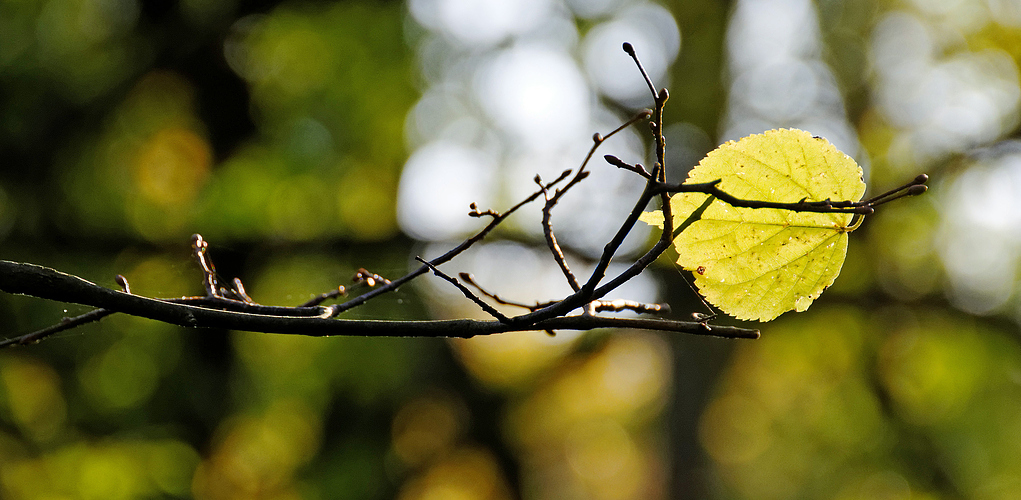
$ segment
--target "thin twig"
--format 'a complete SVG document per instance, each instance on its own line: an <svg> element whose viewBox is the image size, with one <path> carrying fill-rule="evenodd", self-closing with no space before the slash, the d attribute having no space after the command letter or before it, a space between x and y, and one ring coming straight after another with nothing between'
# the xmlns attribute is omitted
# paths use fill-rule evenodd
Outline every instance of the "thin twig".
<svg viewBox="0 0 1021 500"><path fill-rule="evenodd" d="M546 307L554 302L539 303L537 302L531 305L507 300L494 293L490 292L477 283L474 278L470 273L462 272L458 274L462 281L476 288L481 294L502 305L506 305L526 309L532 311Z"/></svg>
<svg viewBox="0 0 1021 500"><path fill-rule="evenodd" d="M371 272L361 267L353 277L352 280L356 286L362 286L372 288L379 284L389 285L391 281L377 274ZM310 307L319 305L328 300L337 298L348 295L349 291L347 287L340 285L335 289L318 295L300 305L299 307Z"/></svg>
<svg viewBox="0 0 1021 500"><path fill-rule="evenodd" d="M613 300L600 300L594 301L594 309L598 312L619 312L628 310L640 313L666 313L670 312L670 308L669 304L643 303L637 301L621 299L615 299Z"/></svg>
<svg viewBox="0 0 1021 500"><path fill-rule="evenodd" d="M594 312L619 312L628 310L640 313L667 313L671 310L668 304L643 303L631 300L619 299L612 300L597 300L590 303ZM531 305L507 300L487 290L477 283L471 274L462 272L459 276L461 280L477 289L483 295L500 304L521 308L533 311L547 307L555 302L536 303Z"/></svg>
<svg viewBox="0 0 1021 500"><path fill-rule="evenodd" d="M533 201L543 194L543 190L539 190L506 211L502 213L487 211L486 215L490 215L493 219L482 230L442 255L429 261L432 265L437 266L449 261L484 238L497 226L504 220L523 206ZM423 265L415 270L383 286L354 298L342 304L333 306L334 313L338 314L363 304L369 300L383 294L397 290L400 286L429 271L429 266ZM572 170L565 170L559 177L546 185L548 188L566 179L570 174Z"/></svg>
<svg viewBox="0 0 1021 500"><path fill-rule="evenodd" d="M230 292L243 302L250 303L256 303L246 292L242 282L240 279L235 277L233 280L233 289L230 290Z"/></svg>
<svg viewBox="0 0 1021 500"><path fill-rule="evenodd" d="M595 316L563 316L525 325L519 325L497 321L456 320L436 321L401 321L351 320L320 317L287 317L213 309L143 297L101 287L78 277L33 264L0 261L0 290L68 303L77 303L189 327L222 328L258 332L315 336L346 335L369 336L468 337L518 331L573 330L589 330L599 328L629 328L664 331L731 338L759 338L758 330L713 325L710 332L697 322L668 320Z"/></svg>
<svg viewBox="0 0 1021 500"><path fill-rule="evenodd" d="M542 212L543 216L542 221L544 236L555 261L571 287L575 291L580 290L580 284L567 263L566 258L556 238L552 227L551 220L552 207L556 202L551 199L546 188L542 186L541 178L537 175L535 180L543 191L546 202Z"/></svg>
<svg viewBox="0 0 1021 500"><path fill-rule="evenodd" d="M683 192L688 193L702 193L711 195L735 207L754 208L769 208L789 210L799 212L832 213L838 213L866 215L874 213L874 205L884 203L901 197L919 195L925 192L928 188L923 184L910 183L880 197L878 202L874 199L859 201L833 201L829 200L815 201L808 201L804 199L797 202L774 202L758 200L746 200L730 195L718 187L720 179L705 183L679 184L659 183L654 187L655 191L671 193Z"/></svg>
<svg viewBox="0 0 1021 500"><path fill-rule="evenodd" d="M651 116L651 112L647 110L642 110L627 121L604 136L598 133L592 136L593 144L590 148L576 174L563 188L558 188L551 198L546 188L542 188L541 181L537 175L535 181L540 183L546 202L543 208L543 217L542 221L545 239L554 259L574 291L580 290L580 283L571 271L564 254L557 241L552 227L551 218L552 209L556 206L562 196L575 185L583 180L589 175L589 171L585 170L592 157L599 147L608 139L632 125Z"/></svg>
<svg viewBox="0 0 1021 500"><path fill-rule="evenodd" d="M192 243L193 255L199 264L203 274L203 282L207 296L212 297L219 296L219 287L216 280L215 268L211 260L207 255L208 247L208 243L203 239L201 235L196 233L192 237Z"/></svg>
<svg viewBox="0 0 1021 500"><path fill-rule="evenodd" d="M612 239L605 246L600 258L582 289L589 301L601 298L592 294L604 277L613 257L627 236L633 229L639 217L655 193L653 186L665 181L665 140L662 134L663 126L663 111L669 96L665 88L657 94L653 84L630 43L625 43L623 49L632 57L642 73L653 95L655 103L650 124L656 144L657 163L653 167L652 176L648 179L645 189L629 215L622 224ZM670 212L668 196L660 192L666 217L670 217ZM661 237L660 241L653 248L661 253L667 248L663 245L665 238ZM655 258L646 263L644 259L637 260L643 267L637 271L642 272ZM664 234L668 226L665 223Z"/></svg>
<svg viewBox="0 0 1021 500"><path fill-rule="evenodd" d="M319 305L326 301L348 295L347 294L347 290L342 284L335 289L318 295L300 305L299 307L310 307Z"/></svg>
<svg viewBox="0 0 1021 500"><path fill-rule="evenodd" d="M435 275L447 281L452 284L461 291L464 296L475 303L486 312L502 323L507 323L509 318L477 296L454 278L444 273L427 261L416 255L417 260L430 268Z"/></svg>
<svg viewBox="0 0 1021 500"><path fill-rule="evenodd" d="M36 343L47 337L60 332L72 329L85 324L98 321L105 317L115 313L115 311L99 308L80 315L68 318L66 317L56 324L36 331L0 341L0 348L6 347L12 345L24 345ZM120 286L123 293L131 294L130 285L126 277L118 273L115 277L115 282Z"/></svg>
<svg viewBox="0 0 1021 500"><path fill-rule="evenodd" d="M865 203L871 206L875 206L881 204L906 196L912 196L921 194L925 192L927 188L924 184L928 181L928 175L924 174L920 174L910 182L904 185L869 199Z"/></svg>
<svg viewBox="0 0 1021 500"><path fill-rule="evenodd" d="M105 317L115 313L116 312L107 309L99 308L77 316L68 318L64 318L58 323L36 331L7 339L0 340L0 348L16 345L26 345L36 343L47 337L60 332L72 329L85 324L97 321Z"/></svg>
<svg viewBox="0 0 1021 500"><path fill-rule="evenodd" d="M622 45L622 49L634 60L640 71L651 92L655 95L656 93L655 87L651 79L643 66L640 62L634 49L631 43L625 41Z"/></svg>
<svg viewBox="0 0 1021 500"><path fill-rule="evenodd" d="M619 168L633 172L647 179L651 179L652 175L640 164L631 165L621 160L613 155L604 155L604 159L609 163Z"/></svg>

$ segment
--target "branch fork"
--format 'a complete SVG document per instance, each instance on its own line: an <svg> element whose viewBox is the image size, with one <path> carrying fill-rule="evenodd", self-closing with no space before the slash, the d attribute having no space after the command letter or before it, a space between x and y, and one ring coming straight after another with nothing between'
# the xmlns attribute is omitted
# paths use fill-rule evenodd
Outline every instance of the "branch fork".
<svg viewBox="0 0 1021 500"><path fill-rule="evenodd" d="M630 43L624 43L623 50L634 59L655 101L653 110L643 110L607 135L593 134L591 147L577 170L567 169L549 183L536 176L537 189L522 201L504 211L481 210L472 202L467 216L490 219L482 229L442 255L428 260L417 256L420 267L392 281L361 268L355 275L353 287L339 286L295 307L259 305L248 295L240 279L235 278L227 286L220 284L209 252L209 243L198 234L192 237L192 253L203 274L204 296L158 299L132 295L127 279L119 274L115 280L121 290L113 290L55 270L31 264L0 261L0 290L59 301L89 305L97 309L41 330L0 341L0 347L34 343L54 333L97 320L114 313L124 313L191 327L213 327L281 334L446 337L466 337L518 331L588 330L598 328L630 328L735 338L759 338L758 330L709 324L716 316L693 313L693 321L601 316L595 313L628 311L645 314L669 313L667 304L649 304L623 299L607 300L603 298L643 271L671 245L674 235L698 219L714 198L740 207L773 208L805 212L870 214L881 203L926 192L924 173L905 185L862 202L840 201L777 203L739 199L718 188L719 181L696 184L667 182L663 113L669 95L666 89L657 90ZM583 281L573 273L556 238L552 223L553 209L572 188L590 175L588 164L600 145L619 131L647 119L654 141L656 160L650 171L639 164L630 164L612 155L604 155L606 163L634 173L646 182L643 191L611 240L607 243L591 274ZM440 270L441 266L485 238L509 216L542 196L542 225L547 247L573 292L558 300L529 305L506 300L480 286L468 273L459 273L459 280ZM394 290L429 271L449 283L486 312L494 320L400 321L339 319L338 315ZM658 240L647 252L614 277L605 280L610 263L642 213L654 198L659 198L664 214L664 226ZM706 202L675 229L669 201L671 193L698 192L710 195ZM322 303L345 296L355 287L369 289L364 293L328 307ZM527 310L519 315L507 316L486 301Z"/></svg>

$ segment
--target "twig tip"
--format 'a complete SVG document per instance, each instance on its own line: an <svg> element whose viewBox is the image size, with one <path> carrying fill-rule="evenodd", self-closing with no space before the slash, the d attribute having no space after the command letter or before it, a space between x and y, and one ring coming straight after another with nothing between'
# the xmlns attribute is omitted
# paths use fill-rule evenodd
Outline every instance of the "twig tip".
<svg viewBox="0 0 1021 500"><path fill-rule="evenodd" d="M122 274L117 274L115 278L117 285L121 287L123 292L130 294L130 286L125 276L121 275Z"/></svg>

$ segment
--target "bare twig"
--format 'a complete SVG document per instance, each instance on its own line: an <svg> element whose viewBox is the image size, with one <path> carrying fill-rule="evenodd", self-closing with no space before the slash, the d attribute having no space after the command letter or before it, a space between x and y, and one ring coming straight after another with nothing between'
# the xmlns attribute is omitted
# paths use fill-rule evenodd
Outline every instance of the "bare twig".
<svg viewBox="0 0 1021 500"><path fill-rule="evenodd" d="M219 287L216 280L215 268L212 263L211 259L207 258L208 244L199 234L192 235L192 244L193 254L197 261L203 274L204 281L203 282L207 296L212 297L219 296Z"/></svg>
<svg viewBox="0 0 1021 500"><path fill-rule="evenodd" d="M562 188L557 189L553 196L549 195L548 190L542 187L540 178L536 175L536 182L540 184L546 202L543 208L543 216L542 220L545 238L553 256L572 289L576 291L580 290L580 284L572 272L560 247L556 240L551 221L551 211L565 193L588 176L589 172L585 170L589 162L596 151L606 140L632 125L651 116L651 111L643 110L624 123L604 136L598 133L594 134L592 138L593 142L576 175Z"/></svg>
<svg viewBox="0 0 1021 500"><path fill-rule="evenodd" d="M481 294L489 298L499 304L522 308L532 311L546 307L554 302L539 303L537 302L531 305L507 300L494 293L490 292L477 283L474 278L470 273L462 272L458 274L461 280L470 285L475 287Z"/></svg>
<svg viewBox="0 0 1021 500"><path fill-rule="evenodd" d="M619 312L628 310L640 313L666 313L670 311L669 304L654 304L622 299L596 300L590 304L593 312ZM478 289L481 294L500 304L526 309L530 311L539 310L556 302L535 303L531 305L507 300L494 293L488 291L476 282L471 274L462 272L458 275L464 282Z"/></svg>
<svg viewBox="0 0 1021 500"><path fill-rule="evenodd" d="M596 287L604 277L613 257L626 237L632 230L639 217L654 195L660 194L665 217L664 227L663 234L655 246L625 272L632 277L641 272L670 245L666 235L672 234L669 198L666 193L656 193L653 188L657 182L665 182L665 139L662 134L663 126L663 111L669 96L665 88L658 93L630 43L623 43L623 50L632 57L646 81L653 95L655 103L650 124L656 145L657 162L654 166L643 193L612 239L607 244L589 279L582 288L583 298L589 301L603 297L595 294Z"/></svg>
<svg viewBox="0 0 1021 500"><path fill-rule="evenodd" d="M390 285L390 280L369 271L361 267L353 277L352 280L356 286L362 286L372 288L379 284ZM310 307L319 305L328 300L337 298L348 295L349 290L346 286L340 285L335 289L318 295L300 305L299 307Z"/></svg>
<svg viewBox="0 0 1021 500"><path fill-rule="evenodd" d="M652 175L640 164L631 165L621 160L613 155L604 155L604 159L609 163L619 168L633 172L647 179L651 179Z"/></svg>
<svg viewBox="0 0 1021 500"><path fill-rule="evenodd" d="M551 210L556 201L550 198L547 189L543 188L541 178L537 175L534 179L540 186L545 197L546 203L542 211L543 216L542 221L545 239L555 261L571 287L575 291L580 290L580 284L567 263L566 258L556 239L551 222Z"/></svg>
<svg viewBox="0 0 1021 500"><path fill-rule="evenodd" d="M427 261L416 255L416 260L422 263L430 268L436 276L440 277L452 284L461 291L464 296L475 303L486 312L498 320L502 323L506 323L509 319L503 314L477 296L454 278L444 273Z"/></svg>
<svg viewBox="0 0 1021 500"><path fill-rule="evenodd" d="M629 43L622 48L633 58L653 94L655 109L642 111L606 136L594 134L593 144L577 171L567 170L549 184L536 177L539 189L504 213L479 209L473 202L468 216L491 219L483 229L442 255L431 260L418 259L423 265L393 282L361 268L353 279L358 286L375 288L344 303L326 307L318 306L326 300L346 295L348 289L342 286L320 295L298 307L265 306L254 302L236 277L230 287L220 287L206 241L198 233L192 237L193 254L203 273L204 296L158 299L133 295L125 277L117 275L121 291L104 288L78 277L33 264L0 261L0 290L69 303L90 305L99 309L63 321L46 329L0 341L0 347L26 344L117 312L190 327L214 327L282 334L447 337L466 337L516 331L590 330L596 328L635 328L735 338L758 338L757 330L707 324L715 316L697 315L694 321L658 320L594 316L597 311L655 313L670 310L665 304L648 304L627 300L602 300L606 295L642 272L669 247L675 235L697 220L716 198L737 207L781 209L802 212L870 214L876 205L925 192L927 176L920 175L910 183L865 201L807 201L783 203L739 199L718 188L719 181L678 185L667 182L662 113L670 94L665 89L657 90ZM608 242L587 281L582 285L572 272L552 230L551 213L562 196L591 173L585 169L596 150L608 138L636 122L649 118L657 159L650 172L639 164L631 165L609 154L604 157L610 164L633 172L646 180L644 190L612 239ZM461 279L497 303L525 308L530 312L508 318L457 280L437 268L477 243L514 212L543 195L543 227L549 249L574 291L562 300L527 305L510 302L481 288L470 276L462 272ZM446 321L397 321L336 319L336 315L393 290L430 270L452 284L497 321L454 320ZM659 196L664 216L663 230L654 246L616 276L603 282L612 259L648 204ZM675 228L669 201L670 193L707 193L706 201ZM586 309L584 314L568 315L580 307ZM563 186L550 191L564 180Z"/></svg>
<svg viewBox="0 0 1021 500"><path fill-rule="evenodd" d="M326 317L289 317L222 310L131 295L101 287L78 277L33 264L0 261L0 290L68 303L77 303L189 327L224 328L257 332L318 336L341 335L376 336L457 337L463 338L516 331L572 330L589 330L599 328L633 328L732 338L758 338L759 330L718 326L707 332L698 322L591 316L563 316L527 325L517 325L495 321L458 320L436 321L405 321L347 320ZM15 345L15 339L1 342L0 346Z"/></svg>
<svg viewBox="0 0 1021 500"><path fill-rule="evenodd" d="M598 312L602 312L606 311L613 312L619 312L628 310L640 313L666 313L671 310L668 304L643 303L631 300L619 299L606 301L602 300L594 301L594 309Z"/></svg>
<svg viewBox="0 0 1021 500"><path fill-rule="evenodd" d="M25 345L37 343L43 339L57 333L75 328L82 325L97 321L116 312L106 309L98 308L78 316L63 319L58 323L36 331L7 339L0 340L0 348L16 345Z"/></svg>
<svg viewBox="0 0 1021 500"><path fill-rule="evenodd" d="M670 184L662 183L655 185L654 191L671 193L680 192L709 194L735 207L754 208L770 208L804 212L829 213L848 213L862 215L873 214L874 206L907 196L915 196L926 192L927 188L924 183L929 179L927 175L921 174L910 183L871 199L859 201L833 201L829 200L815 201L808 201L804 199L792 203L763 201L759 200L746 200L735 197L718 188L720 180L704 183L680 184Z"/></svg>
<svg viewBox="0 0 1021 500"><path fill-rule="evenodd" d="M434 267L447 262L486 237L490 232L504 220L523 206L534 201L544 192L540 189L503 213L499 213L488 210L481 215L487 215L492 217L491 222L476 234L442 255L429 261ZM345 311L363 304L369 300L385 293L394 291L400 286L429 271L429 266L423 264L422 266L400 278L396 279L389 283L334 307L335 314L339 314ZM572 170L565 170L559 177L546 185L548 188L566 179L570 174ZM471 210L477 213L474 202Z"/></svg>
<svg viewBox="0 0 1021 500"><path fill-rule="evenodd" d="M907 196L913 196L922 194L928 189L925 185L928 179L928 175L924 174L920 174L910 182L904 185L869 199L863 203L873 207L882 204Z"/></svg>
<svg viewBox="0 0 1021 500"><path fill-rule="evenodd" d="M357 284L369 287L374 287L378 284L389 284L390 280L369 271L364 268L360 268L353 277L353 281Z"/></svg>
<svg viewBox="0 0 1021 500"><path fill-rule="evenodd" d="M348 295L347 288L341 285L335 289L318 295L309 300L304 303L302 303L300 307L310 307L319 305L326 301Z"/></svg>

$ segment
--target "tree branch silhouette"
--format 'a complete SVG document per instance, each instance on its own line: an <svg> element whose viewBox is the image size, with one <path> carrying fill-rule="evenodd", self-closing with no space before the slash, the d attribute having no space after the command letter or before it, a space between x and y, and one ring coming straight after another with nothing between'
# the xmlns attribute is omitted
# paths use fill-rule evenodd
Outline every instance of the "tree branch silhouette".
<svg viewBox="0 0 1021 500"><path fill-rule="evenodd" d="M431 259L418 258L422 266L392 281L360 268L354 285L371 289L345 302L327 306L321 304L349 293L343 285L296 307L260 305L248 296L239 278L228 285L219 284L206 241L198 234L192 237L192 252L203 274L204 296L158 299L131 294L126 277L116 277L121 290L102 287L85 279L34 264L0 261L0 291L98 308L43 329L0 341L0 347L35 343L46 337L119 312L188 327L207 327L281 334L317 336L345 335L362 336L460 337L524 331L586 330L601 328L631 328L731 338L758 338L759 330L709 324L710 317L700 317L701 321L600 316L595 313L628 311L653 314L670 312L665 304L647 304L625 299L604 300L606 296L647 269L671 244L675 236L697 220L715 198L737 207L779 209L802 212L871 214L879 204L925 192L927 177L923 174L903 186L865 201L830 200L783 203L736 198L718 187L719 181L704 183L670 183L666 178L666 143L663 134L663 113L669 94L665 88L657 91L630 43L622 47L634 60L654 97L654 109L641 112L605 136L594 134L592 147L577 170L567 170L548 184L536 176L537 190L502 213L491 209L482 211L473 203L467 216L491 219L485 227L442 255ZM589 176L588 163L604 140L631 125L648 118L657 158L650 171L637 164L631 165L610 154L603 157L609 164L632 172L645 181L645 187L603 252L584 284L574 275L555 237L551 218L559 200ZM481 241L509 216L540 197L544 198L542 225L547 246L573 292L561 299L531 306L509 302L482 288L467 274L460 274L461 280L479 290L482 297L438 267ZM491 320L358 320L338 318L343 313L391 291L430 271L453 285L495 319ZM642 213L657 197L664 213L663 229L654 246L615 276L605 279L609 266ZM711 196L675 229L670 209L671 193L704 193ZM485 301L486 297L497 304L520 307L529 312L509 317Z"/></svg>

